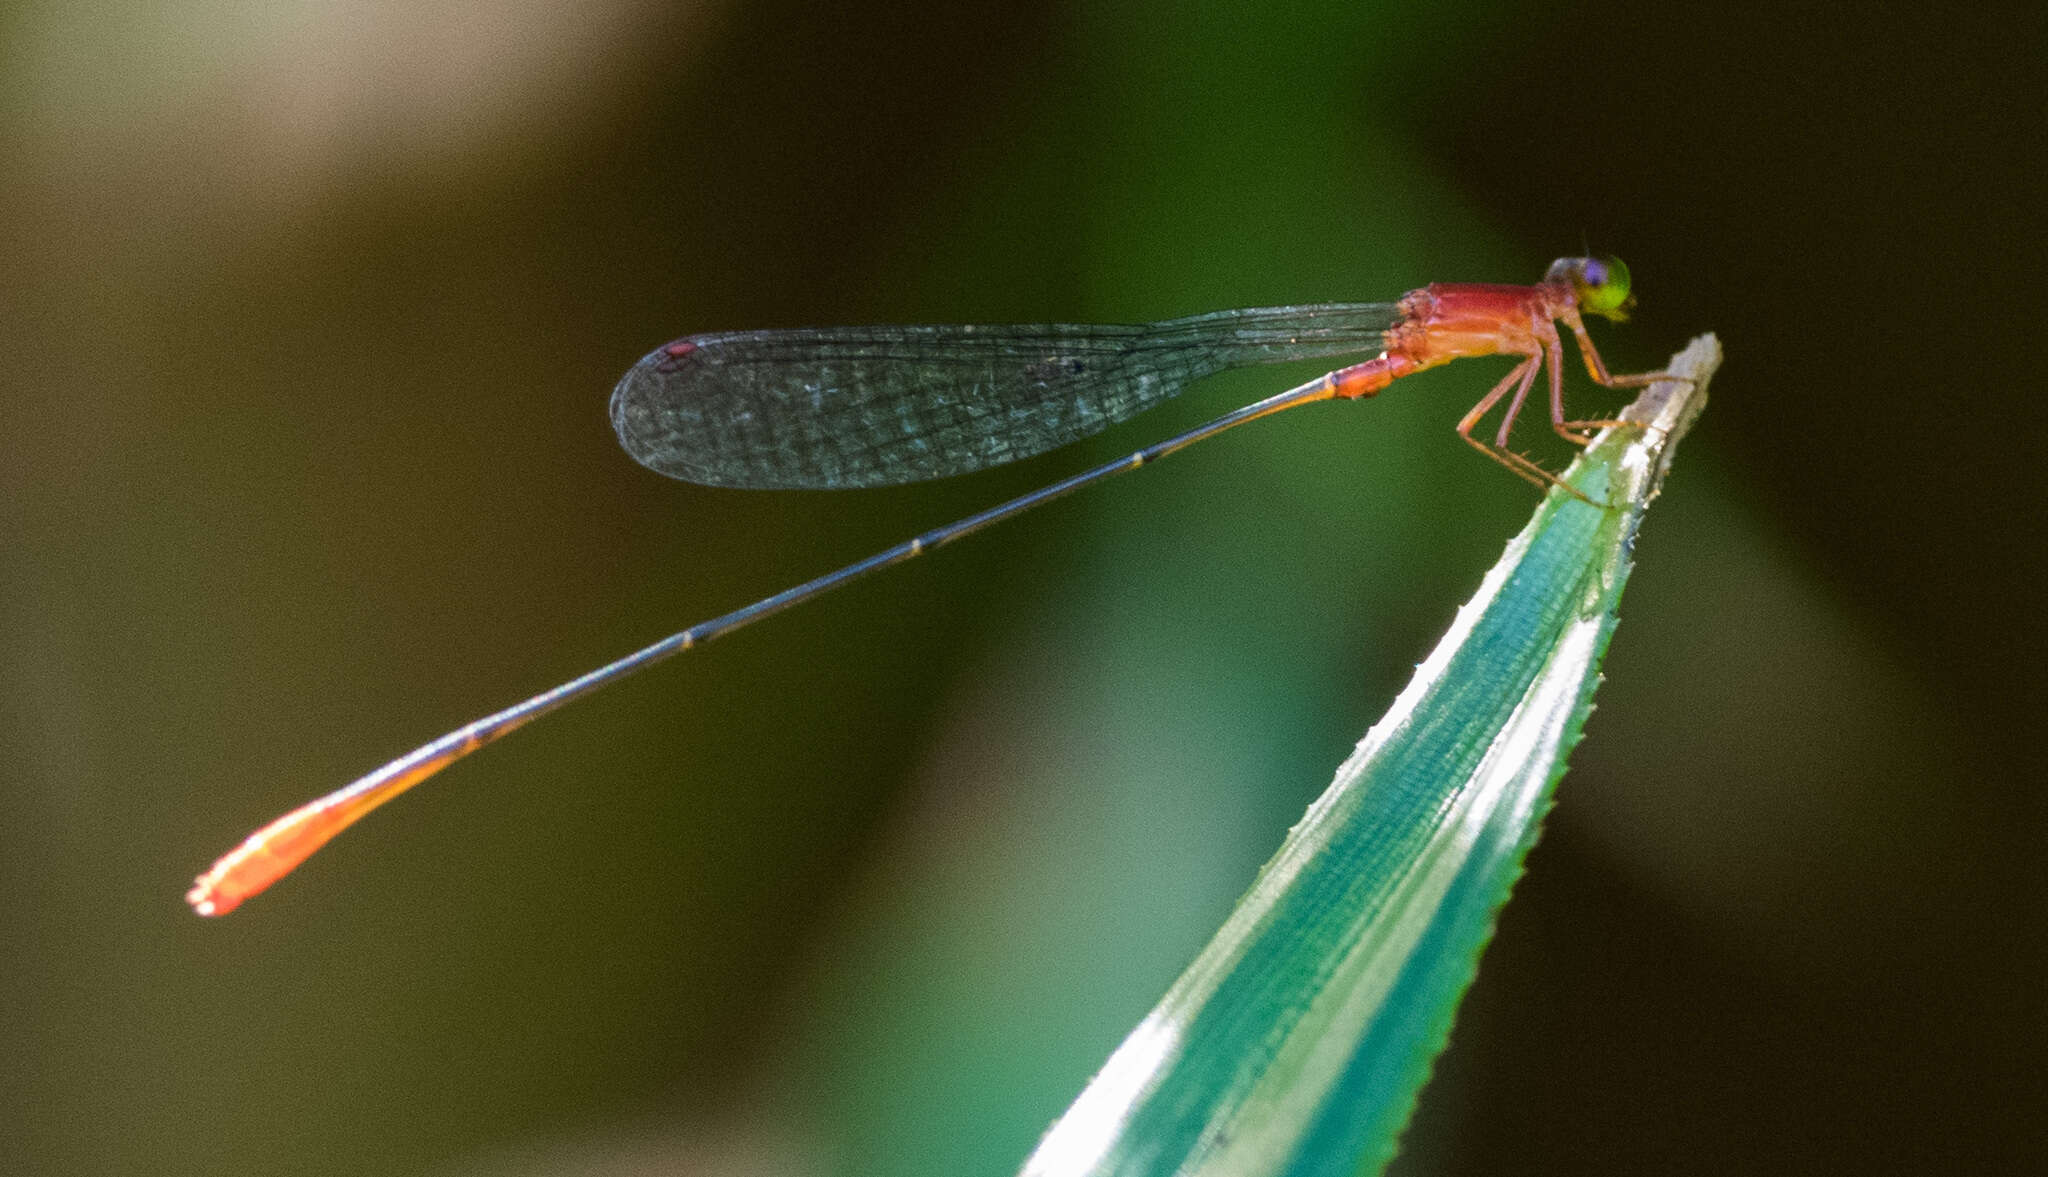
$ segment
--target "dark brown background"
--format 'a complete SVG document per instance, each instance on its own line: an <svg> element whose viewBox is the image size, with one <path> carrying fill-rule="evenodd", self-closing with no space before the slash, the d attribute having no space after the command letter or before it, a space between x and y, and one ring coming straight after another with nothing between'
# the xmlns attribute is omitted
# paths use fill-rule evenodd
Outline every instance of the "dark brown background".
<svg viewBox="0 0 2048 1177"><path fill-rule="evenodd" d="M1408 1137L1401 1173L2023 1172L2038 1164L2044 907L2040 657L2041 7L1513 5L541 5L26 5L0 16L0 818L0 1167L21 1172L1004 1174L1189 958L1527 513L1527 488L1467 454L1448 427L1501 365L1453 365L1375 403L1292 413L722 644L555 717L394 805L227 921L194 920L178 901L188 878L257 823L447 728L675 629L1313 373L1225 377L1079 451L934 486L838 495L720 492L661 481L616 451L603 414L610 382L643 351L688 330L871 320L1136 319L1256 303L1385 298L1432 279L1522 281L1587 244L1632 262L1643 312L1600 337L1618 367L1646 367L1706 328L1729 348L1713 404L1646 531L1597 716Z"/></svg>

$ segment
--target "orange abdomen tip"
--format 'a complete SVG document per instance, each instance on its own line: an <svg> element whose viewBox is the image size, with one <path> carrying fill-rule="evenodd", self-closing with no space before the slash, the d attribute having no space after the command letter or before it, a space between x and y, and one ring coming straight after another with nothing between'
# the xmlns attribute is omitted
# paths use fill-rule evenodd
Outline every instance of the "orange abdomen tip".
<svg viewBox="0 0 2048 1177"><path fill-rule="evenodd" d="M431 746L390 764L344 788L298 808L256 831L195 880L185 899L200 916L222 916L290 872L332 838L379 805L430 776L480 743L466 738L446 750Z"/></svg>
<svg viewBox="0 0 2048 1177"><path fill-rule="evenodd" d="M260 829L198 877L185 898L197 914L204 916L224 915L292 870L349 823L352 818L316 803L290 813Z"/></svg>

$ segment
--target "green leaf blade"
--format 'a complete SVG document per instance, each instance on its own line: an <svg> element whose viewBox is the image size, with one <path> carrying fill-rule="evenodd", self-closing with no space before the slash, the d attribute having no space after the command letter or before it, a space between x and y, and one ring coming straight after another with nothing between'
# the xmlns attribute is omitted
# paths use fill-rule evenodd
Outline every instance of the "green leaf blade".
<svg viewBox="0 0 2048 1177"><path fill-rule="evenodd" d="M1566 478L1603 508L1558 491L1549 494L1384 718L1375 724L1208 945L1043 1141L1023 1171L1030 1175L1345 1175L1379 1170L1392 1153L1544 814L1586 717L1644 509L1658 491L1675 443L1704 404L1707 380L1719 360L1718 342L1704 336L1671 362L1683 379L1653 384L1623 416L1644 428L1607 431L1567 471Z"/></svg>

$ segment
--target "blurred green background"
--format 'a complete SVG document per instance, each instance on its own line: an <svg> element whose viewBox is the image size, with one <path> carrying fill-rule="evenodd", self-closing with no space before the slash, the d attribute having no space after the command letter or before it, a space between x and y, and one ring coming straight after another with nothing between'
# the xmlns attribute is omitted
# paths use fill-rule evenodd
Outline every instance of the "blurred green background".
<svg viewBox="0 0 2048 1177"><path fill-rule="evenodd" d="M952 1175L1008 1172L1202 943L1529 511L1531 491L1459 446L1449 427L1507 362L1453 364L1374 402L1289 413L724 642L553 717L380 813L232 918L202 922L179 902L188 879L257 824L444 730L662 635L1315 373L1227 376L1076 451L932 486L832 495L714 491L659 479L617 451L603 411L612 381L652 346L693 330L871 321L1137 320L1232 306L1389 297L1431 280L1526 281L1587 244L1633 264L1642 313L1598 336L1617 369L1651 367L1698 330L1719 331L1730 359L1645 536L1597 716L1396 1164L1400 1174L2022 1171L2039 1162L2044 950L2040 389L2043 6L1063 4L191 3L25 0L0 12L0 1170L23 1173Z"/></svg>

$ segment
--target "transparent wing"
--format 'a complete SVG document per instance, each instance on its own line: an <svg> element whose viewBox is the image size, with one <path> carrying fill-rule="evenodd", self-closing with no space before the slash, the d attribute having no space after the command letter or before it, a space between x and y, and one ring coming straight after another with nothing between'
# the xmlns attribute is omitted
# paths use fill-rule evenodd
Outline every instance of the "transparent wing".
<svg viewBox="0 0 2048 1177"><path fill-rule="evenodd" d="M1323 305L1235 310L1140 325L885 326L733 332L691 336L654 351L629 370L612 393L610 414L621 443L636 460L665 475L708 485L754 488L844 488L898 484L968 472L1045 452L1098 432L1170 398L1192 381L1233 367L1376 351L1399 314L1397 303Z"/></svg>

